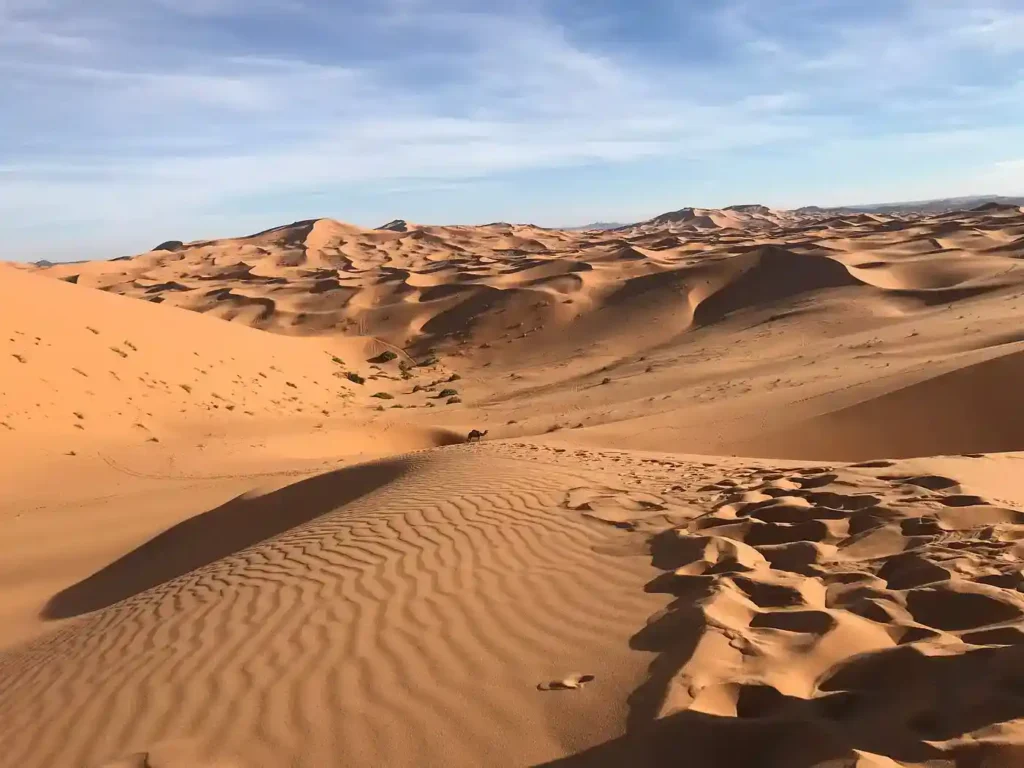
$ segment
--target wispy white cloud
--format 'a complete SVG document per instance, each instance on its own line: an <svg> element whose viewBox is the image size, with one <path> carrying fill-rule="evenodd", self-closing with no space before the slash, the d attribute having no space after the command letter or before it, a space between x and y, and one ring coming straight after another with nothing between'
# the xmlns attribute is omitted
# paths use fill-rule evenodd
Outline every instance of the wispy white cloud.
<svg viewBox="0 0 1024 768"><path fill-rule="evenodd" d="M1024 158L1017 158L998 161L980 171L975 182L976 188L999 194L1021 196L1022 190L1021 180L1024 179Z"/></svg>
<svg viewBox="0 0 1024 768"><path fill-rule="evenodd" d="M464 0L387 0L338 4L321 0L110 0L101 7L73 0L0 0L0 101L14 107L0 137L0 223L0 227L33 227L58 211L98 230L114 222L198 219L212 211L243 210L252 196L354 195L362 186L380 190L451 189L499 174L601 165L626 167L660 158L714 175L752 152L857 146L857 141L953 145L965 150L984 140L979 134L1024 116L1011 93L1023 91L1020 32L1024 10L993 0L908 0L866 3L783 0L771 3L737 0L689 14L690 36L706 48L701 56L615 36L615 20L631 21L632 6L611 10L604 38L588 37L564 20L556 0L534 0L505 9Z"/></svg>

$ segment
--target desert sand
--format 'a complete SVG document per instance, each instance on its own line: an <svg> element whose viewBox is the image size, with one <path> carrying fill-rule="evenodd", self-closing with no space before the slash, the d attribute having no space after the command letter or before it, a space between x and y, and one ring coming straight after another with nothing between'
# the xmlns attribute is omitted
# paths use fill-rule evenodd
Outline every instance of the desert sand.
<svg viewBox="0 0 1024 768"><path fill-rule="evenodd" d="M397 220L375 230L319 218L244 237L187 243L171 240L138 257L47 266L0 265L0 766L624 766L1017 766L1024 758L1024 330L1024 211L1008 204L938 215L793 213L750 205L681 210L615 230L556 231L528 225L428 226Z"/></svg>

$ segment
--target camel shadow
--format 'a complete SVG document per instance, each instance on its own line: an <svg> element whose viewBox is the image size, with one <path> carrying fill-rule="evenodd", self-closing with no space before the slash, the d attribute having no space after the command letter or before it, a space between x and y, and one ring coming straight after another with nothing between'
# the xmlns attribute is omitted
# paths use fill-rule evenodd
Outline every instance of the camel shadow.
<svg viewBox="0 0 1024 768"><path fill-rule="evenodd" d="M406 459L392 459L347 467L300 481L261 496L241 495L217 507L180 522L88 577L54 595L41 610L41 618L49 620L70 618L105 608L306 523L335 510L392 482L407 472L411 463Z"/></svg>

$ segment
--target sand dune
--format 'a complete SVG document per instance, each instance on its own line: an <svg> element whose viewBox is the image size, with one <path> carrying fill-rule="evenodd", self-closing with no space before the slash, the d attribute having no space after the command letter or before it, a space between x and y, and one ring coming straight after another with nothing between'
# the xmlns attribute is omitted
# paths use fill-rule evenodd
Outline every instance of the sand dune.
<svg viewBox="0 0 1024 768"><path fill-rule="evenodd" d="M225 241L166 242L133 258L48 266L0 265L0 492L0 765L21 766L696 766L1012 766L1024 756L1022 555L1024 428L1021 413L1024 212L1008 205L935 215L774 210L756 205L680 210L616 230L555 231L529 225L431 226L396 220L374 230L316 218ZM483 441L463 446L470 429L486 431Z"/></svg>
<svg viewBox="0 0 1024 768"><path fill-rule="evenodd" d="M876 455L904 457L937 454L1019 450L1024 441L1024 412L1019 403L1019 393L1012 383L1024 380L1024 344L1013 343L1006 346L1014 350L825 414L797 423L777 432L769 432L742 443L741 451L752 455L771 454L813 455L846 458Z"/></svg>

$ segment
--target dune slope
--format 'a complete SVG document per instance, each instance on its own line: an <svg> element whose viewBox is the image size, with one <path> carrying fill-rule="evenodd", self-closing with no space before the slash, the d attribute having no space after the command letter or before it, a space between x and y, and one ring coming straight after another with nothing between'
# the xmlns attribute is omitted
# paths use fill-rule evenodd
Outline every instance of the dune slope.
<svg viewBox="0 0 1024 768"><path fill-rule="evenodd" d="M148 752L152 764L323 765L341 759L359 765L531 764L556 757L622 733L626 697L643 675L644 655L630 652L628 636L663 600L642 590L652 571L646 560L595 551L616 548L626 534L591 523L560 505L569 488L590 483L575 467L546 467L515 457L473 448L449 454L408 456L344 469L295 483L267 495L235 500L189 519L57 595L44 608L49 617L88 614L52 636L2 654L0 716L5 734L4 765L93 765ZM574 674L596 674L592 689L575 692L537 690Z"/></svg>

